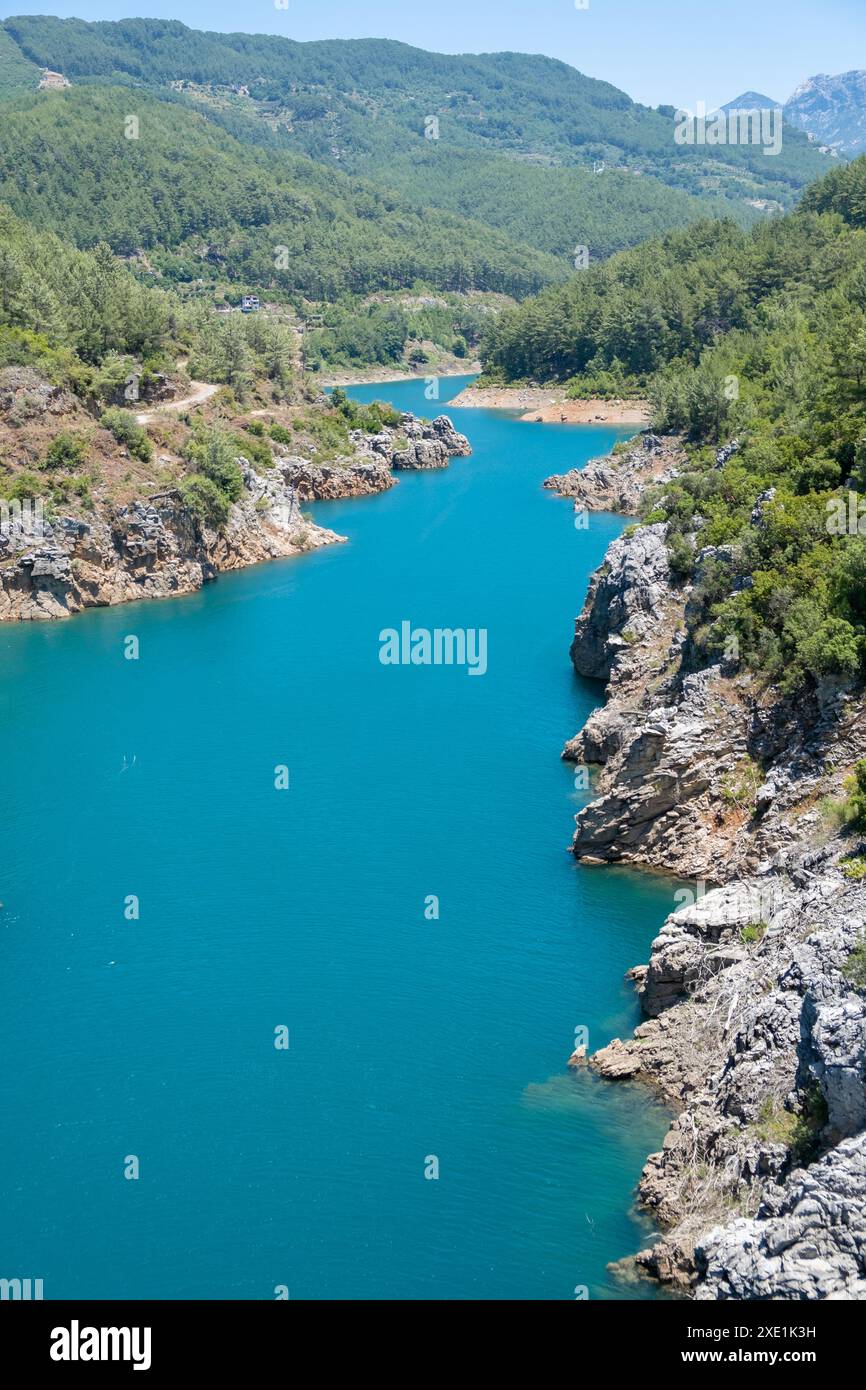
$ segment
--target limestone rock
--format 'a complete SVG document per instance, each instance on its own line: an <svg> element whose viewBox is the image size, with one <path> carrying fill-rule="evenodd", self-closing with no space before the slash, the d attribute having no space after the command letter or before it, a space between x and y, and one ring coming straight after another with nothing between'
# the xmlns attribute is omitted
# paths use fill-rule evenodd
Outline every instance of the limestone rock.
<svg viewBox="0 0 866 1390"><path fill-rule="evenodd" d="M574 500L576 510L601 510L614 511L629 515L637 512L642 490L650 483L660 484L675 477L684 457L680 442L672 437L661 438L647 432L638 436L632 447L624 452L591 460L584 466L562 475L555 475L545 480L544 486Z"/></svg>
<svg viewBox="0 0 866 1390"><path fill-rule="evenodd" d="M293 490L300 501L340 500L374 494L387 490L396 483L387 460L348 458L327 464L317 464L297 458L281 459L277 466L288 489Z"/></svg>
<svg viewBox="0 0 866 1390"><path fill-rule="evenodd" d="M600 680L609 680L616 660L652 628L654 621L659 618L670 575L664 525L660 524L641 528L631 536L618 539L609 546L604 566L593 576L584 609L577 621L570 655L578 674Z"/></svg>
<svg viewBox="0 0 866 1390"><path fill-rule="evenodd" d="M699 1300L765 1299L866 1301L866 1133L853 1138L844 1141L818 1162L793 1173L784 1186L769 1191L754 1217L737 1219L725 1228L715 1228L699 1241L694 1256L700 1280L694 1296Z"/></svg>
<svg viewBox="0 0 866 1390"><path fill-rule="evenodd" d="M14 535L3 540L7 562L0 570L0 620L44 620L66 617L88 607L114 604L141 598L160 598L193 591L222 571L271 558L293 554L342 539L334 533L302 519L296 493L278 470L262 480L243 458L238 460L244 481L244 494L232 507L225 531L215 534L202 526L174 492L95 512L90 520L66 516L53 523L46 522L39 547L20 548Z"/></svg>
<svg viewBox="0 0 866 1390"><path fill-rule="evenodd" d="M864 1298L866 1222L866 992L853 985L846 968L865 931L866 881L846 871L848 855L865 851L848 835L826 840L820 802L841 799L846 774L866 749L866 713L860 694L831 678L791 698L727 663L704 667L684 634L686 614L703 615L692 587L674 583L667 569L663 525L639 528L614 542L591 584L571 651L578 673L606 681L606 702L566 745L563 756L597 766L593 799L577 816L573 850L581 860L636 862L699 881L676 895L646 964L631 971L645 1017L630 1040L617 1039L590 1058L590 1066L605 1079L646 1082L676 1113L661 1150L648 1158L639 1185L639 1197L662 1225L658 1242L634 1258L635 1266L700 1298ZM723 546L698 548L696 575L723 579L731 553ZM771 489L757 500L750 522L759 529L774 498ZM716 455L721 466L734 451L734 440Z"/></svg>
<svg viewBox="0 0 866 1390"><path fill-rule="evenodd" d="M468 455L471 446L444 415L429 423L404 414L400 428L384 430L376 435L353 434L354 455L325 465L283 455L266 473L258 474L245 457L238 458L244 489L221 532L214 532L201 524L173 490L118 507L103 504L87 519L66 515L54 522L42 521L38 536L14 517L0 531L0 621L58 619L89 607L191 592L223 571L294 554L345 539L301 516L301 502L377 494L394 485L395 443L401 433L409 440L411 458L400 465L422 468L444 466L452 455ZM17 406L37 413L66 407L55 389L26 367L0 370L0 407L9 412Z"/></svg>

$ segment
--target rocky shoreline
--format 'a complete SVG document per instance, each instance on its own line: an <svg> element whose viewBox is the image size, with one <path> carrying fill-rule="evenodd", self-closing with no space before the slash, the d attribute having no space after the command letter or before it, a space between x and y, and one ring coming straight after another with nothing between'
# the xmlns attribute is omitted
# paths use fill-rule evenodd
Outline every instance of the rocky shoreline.
<svg viewBox="0 0 866 1390"><path fill-rule="evenodd" d="M345 387L372 384L391 384L396 382L425 381L432 376L442 381L480 373L483 368L478 360L466 362L456 358L445 362L446 370L441 370L441 364L424 363L412 370L400 370L399 365L373 367L365 368L325 369L316 374L316 383L324 389L336 386Z"/></svg>
<svg viewBox="0 0 866 1390"><path fill-rule="evenodd" d="M841 805L845 779L866 749L866 724L861 691L827 683L795 703L732 664L693 668L684 620L692 591L669 572L664 522L630 529L611 544L576 623L571 655L578 674L605 682L605 701L564 749L562 757L594 767L593 800L577 815L573 851L585 863L631 862L692 880L652 945L650 961L631 970L645 1019L630 1040L616 1039L588 1060L602 1078L644 1081L676 1112L662 1150L647 1159L638 1195L662 1227L659 1242L623 1263L698 1299L866 1299L866 993L852 981L850 962L862 944L866 907L866 846L836 830L826 808ZM549 482L579 508L636 511L643 488L675 475L682 456L678 441L643 435L626 451Z"/></svg>
<svg viewBox="0 0 866 1390"><path fill-rule="evenodd" d="M595 398L583 399L568 398L563 387L489 387L470 385L450 401L451 407L472 408L505 409L523 412L521 418L524 422L545 423L597 423L647 425L649 417L649 407L645 401Z"/></svg>
<svg viewBox="0 0 866 1390"><path fill-rule="evenodd" d="M191 593L222 573L344 541L344 537L303 517L300 503L312 500L334 500L375 494L395 485L394 471L447 467L450 458L471 453L467 438L456 431L446 415L428 423L404 413L400 425L372 435L352 432L353 456L321 464L291 456L278 445L273 469L257 472L246 458L239 457L244 490L221 531L209 530L184 504L174 488L119 506L99 502L93 511L43 520L38 536L13 518L0 534L0 621L52 620L68 617L87 608Z"/></svg>
<svg viewBox="0 0 866 1390"><path fill-rule="evenodd" d="M644 489L652 483L661 484L673 480L682 457L678 440L646 433L639 437L639 442L619 453L592 459L581 469L547 478L542 486L574 500L576 510L608 510L629 515L636 515Z"/></svg>

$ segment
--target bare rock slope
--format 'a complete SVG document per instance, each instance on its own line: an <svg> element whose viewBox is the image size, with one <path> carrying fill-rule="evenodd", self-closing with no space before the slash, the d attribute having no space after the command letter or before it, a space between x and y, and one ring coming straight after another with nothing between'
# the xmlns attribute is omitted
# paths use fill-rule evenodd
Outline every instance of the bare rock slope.
<svg viewBox="0 0 866 1390"><path fill-rule="evenodd" d="M577 816L573 853L583 861L640 863L698 882L677 895L686 903L663 923L646 964L631 970L645 1017L632 1039L614 1041L590 1060L601 1077L644 1081L676 1114L661 1151L648 1158L638 1193L662 1227L659 1242L635 1257L640 1270L704 1298L866 1298L866 993L853 966L866 951L866 846L833 830L825 809L841 802L845 779L866 749L866 719L860 690L828 685L793 703L731 664L696 668L689 651L685 614L693 592L670 575L663 524L635 528L612 543L577 620L571 655L578 674L606 683L605 699L562 754L595 770L592 798ZM659 475L651 459L673 467L671 441L649 440L630 451L639 489ZM607 506L611 493L607 469L567 488L579 506Z"/></svg>

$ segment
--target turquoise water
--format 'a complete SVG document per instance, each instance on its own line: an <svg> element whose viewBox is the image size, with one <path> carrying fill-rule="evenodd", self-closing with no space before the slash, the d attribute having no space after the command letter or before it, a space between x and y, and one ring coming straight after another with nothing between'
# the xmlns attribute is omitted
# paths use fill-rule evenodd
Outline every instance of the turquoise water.
<svg viewBox="0 0 866 1390"><path fill-rule="evenodd" d="M46 1297L271 1298L280 1284L295 1298L573 1298L576 1285L599 1297L623 1296L604 1271L607 1262L635 1250L646 1231L628 1211L643 1159L661 1140L666 1120L641 1094L565 1071L576 1026L588 1026L593 1048L637 1022L624 970L641 959L672 901L673 885L647 875L577 866L566 851L580 795L558 753L601 694L573 677L567 648L589 575L623 522L606 515L575 531L570 505L540 489L541 480L611 446L612 428L523 425L502 412L454 411L476 452L443 472L408 474L385 496L316 507L317 518L350 538L348 544L224 577L195 596L91 612L62 624L0 628L5 789L2 811L3 1065L0 1069L2 1277L43 1277ZM416 625L487 628L489 672L475 679L459 667L382 666L378 633L407 619ZM357 389L431 415L419 384ZM126 635L140 638L140 660L123 659ZM289 766L289 790L274 790L276 765ZM289 1028L289 1050L274 1049L274 1028ZM424 917L427 895L439 896L439 920ZM124 917L128 894L140 898L139 920ZM123 1178L128 1155L140 1160L138 1181ZM439 1180L423 1177L429 1155L439 1159ZM442 406L462 382L443 383Z"/></svg>

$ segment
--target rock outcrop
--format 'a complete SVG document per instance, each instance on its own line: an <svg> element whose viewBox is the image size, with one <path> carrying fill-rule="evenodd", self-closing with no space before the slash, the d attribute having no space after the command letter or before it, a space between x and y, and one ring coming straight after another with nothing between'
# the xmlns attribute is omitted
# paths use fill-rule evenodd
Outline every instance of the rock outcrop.
<svg viewBox="0 0 866 1390"><path fill-rule="evenodd" d="M821 149L831 150L847 158L853 158L866 151L866 71L854 69L838 75L819 74L807 79L797 87L784 107L785 119L792 125L807 132L810 138L816 141Z"/></svg>
<svg viewBox="0 0 866 1390"><path fill-rule="evenodd" d="M47 415L63 415L73 408L74 402L69 392L50 382L32 367L18 366L0 368L0 413L7 424L16 427L31 419Z"/></svg>
<svg viewBox="0 0 866 1390"><path fill-rule="evenodd" d="M302 500L336 500L374 494L392 487L396 481L392 472L446 468L453 456L469 456L471 448L466 437L455 430L449 418L443 415L432 421L423 421L409 413L403 413L399 427L385 427L374 435L358 430L350 431L353 454L330 463L321 463L283 455L277 463L282 476Z"/></svg>
<svg viewBox="0 0 866 1390"><path fill-rule="evenodd" d="M866 995L847 978L847 965L863 939L866 885L846 876L845 846L835 843L817 866L807 870L804 859L780 865L763 875L712 890L669 917L653 946L649 967L635 972L644 1009L652 1016L627 1041L617 1039L590 1060L603 1077L644 1081L678 1112L661 1151L648 1159L639 1187L642 1200L657 1216L666 1231L658 1244L636 1256L642 1269L688 1287L700 1285L712 1263L711 1251L735 1245L744 1231L782 1209L803 1160L821 1166L844 1139L863 1143L866 1126ZM792 1297L780 1286L776 1293L725 1294L720 1286L711 1296ZM862 1255L866 1233L862 1218L853 1228ZM850 1229L839 1228L844 1264ZM858 1196L861 1219L866 1207L865 1181ZM740 1253L740 1276L747 1279L747 1255ZM823 1245L828 1252L836 1238L829 1230ZM758 1252L754 1231L745 1251ZM751 1273L757 1289L763 1276L756 1267ZM791 1208L805 1219L808 1210L796 1203Z"/></svg>
<svg viewBox="0 0 866 1390"><path fill-rule="evenodd" d="M700 1300L721 1299L866 1300L866 1134L845 1141L806 1170L796 1170L783 1186L772 1185L767 1191L755 1217L736 1220L729 1227L711 1231L696 1249L696 1263L702 1277L695 1296Z"/></svg>
<svg viewBox="0 0 866 1390"><path fill-rule="evenodd" d="M822 798L839 794L844 777L866 746L866 713L857 692L830 683L793 701L766 689L750 674L724 664L690 670L685 617L694 589L675 585L668 564L663 522L629 531L609 546L605 562L592 578L584 608L576 623L570 656L579 675L607 682L605 705L593 712L578 735L567 743L562 756L575 762L600 765L595 799L579 813L574 841L575 855L586 860L641 863L689 877L717 880L751 872L782 849L820 839Z"/></svg>
<svg viewBox="0 0 866 1390"><path fill-rule="evenodd" d="M458 433L447 416L439 416L431 422L423 422L410 415L403 415L402 432L407 441L407 447L394 450L391 456L391 466L398 470L414 470L446 467L452 456L468 456L471 449L466 437Z"/></svg>
<svg viewBox="0 0 866 1390"><path fill-rule="evenodd" d="M37 519L6 507L0 529L0 621L59 619L91 607L192 592L221 573L271 559L293 555L345 539L302 516L301 503L310 500L330 500L374 494L395 485L392 469L445 467L452 455L469 455L471 446L444 415L425 423L406 413L399 427L373 435L353 431L353 456L322 465L281 454L272 469L260 473L239 457L244 489L222 530L209 530L183 503L175 489L119 507L103 504L87 515ZM13 379L7 371L1 384L7 409L53 411L56 396L25 368Z"/></svg>
<svg viewBox="0 0 866 1390"><path fill-rule="evenodd" d="M606 682L606 701L566 746L563 757L597 766L593 800L577 815L573 851L579 859L649 865L698 882L671 892L681 906L669 915L652 945L649 962L630 971L646 1019L628 1040L617 1039L590 1058L590 1066L609 1080L636 1080L651 1086L676 1113L661 1151L648 1159L638 1192L663 1229L657 1244L635 1256L638 1269L702 1298L865 1298L866 1278L866 994L850 966L863 949L866 914L866 845L833 831L823 806L841 803L845 778L866 749L866 721L859 691L828 683L794 702L726 662L700 669L688 647L686 615L694 590L677 584L668 567L663 523L630 530L612 544L591 585L570 652L578 674Z"/></svg>
<svg viewBox="0 0 866 1390"><path fill-rule="evenodd" d="M683 460L683 453L680 441L674 437L642 433L633 445L621 452L591 460L582 468L548 478L543 485L574 501L575 510L599 511L603 510L632 515L637 512L643 492L649 484L662 484L675 478Z"/></svg>
<svg viewBox="0 0 866 1390"><path fill-rule="evenodd" d="M610 680L615 666L627 664L629 648L655 632L665 616L665 605L670 597L670 574L664 524L642 527L632 535L618 539L609 546L604 565L593 576L584 610L577 619L570 654L577 673L593 679Z"/></svg>
<svg viewBox="0 0 866 1390"><path fill-rule="evenodd" d="M466 437L455 430L449 418L443 415L432 421L423 421L409 413L403 413L400 427L386 427L376 434L368 434L360 430L350 431L353 455L323 464L283 455L278 463L282 476L302 500L336 500L373 494L391 488L396 482L392 472L446 468L452 457L469 455L472 449Z"/></svg>
<svg viewBox="0 0 866 1390"><path fill-rule="evenodd" d="M386 459L355 458L342 460L332 464L317 464L298 458L286 458L278 463L279 472L289 487L293 488L299 500L339 500L375 494L386 490L395 485L396 480Z"/></svg>
<svg viewBox="0 0 866 1390"><path fill-rule="evenodd" d="M194 591L221 572L278 557L296 554L343 538L302 518L296 496L277 474L262 479L243 459L244 495L233 506L224 531L213 531L202 525L174 493L94 513L89 519L66 516L42 523L41 534L29 540L25 532L13 531L0 539L0 620L46 620L67 617L86 608L146 598L162 598Z"/></svg>

